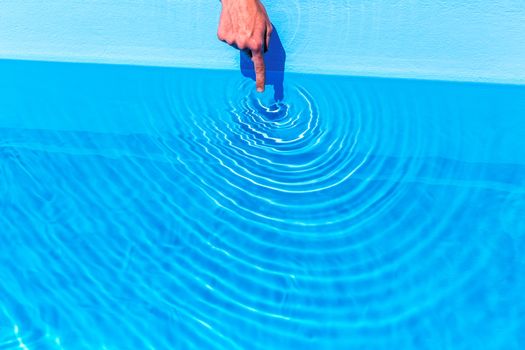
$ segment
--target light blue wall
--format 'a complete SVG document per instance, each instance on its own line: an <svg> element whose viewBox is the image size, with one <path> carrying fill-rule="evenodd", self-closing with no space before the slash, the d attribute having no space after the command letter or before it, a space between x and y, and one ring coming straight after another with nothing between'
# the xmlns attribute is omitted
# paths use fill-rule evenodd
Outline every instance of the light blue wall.
<svg viewBox="0 0 525 350"><path fill-rule="evenodd" d="M482 81L525 83L525 0L265 0L271 18L278 30L287 54L286 71ZM238 65L238 54L216 40L216 33L220 4L216 0L0 0L0 58L95 62L126 63L153 65L235 69Z"/></svg>

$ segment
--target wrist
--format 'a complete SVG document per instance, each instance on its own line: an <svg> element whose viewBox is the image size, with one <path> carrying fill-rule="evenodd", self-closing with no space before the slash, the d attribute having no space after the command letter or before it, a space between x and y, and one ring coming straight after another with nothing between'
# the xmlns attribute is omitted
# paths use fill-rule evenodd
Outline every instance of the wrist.
<svg viewBox="0 0 525 350"><path fill-rule="evenodd" d="M237 4L248 3L260 3L260 0L221 0L221 2L223 5L227 5L237 3Z"/></svg>

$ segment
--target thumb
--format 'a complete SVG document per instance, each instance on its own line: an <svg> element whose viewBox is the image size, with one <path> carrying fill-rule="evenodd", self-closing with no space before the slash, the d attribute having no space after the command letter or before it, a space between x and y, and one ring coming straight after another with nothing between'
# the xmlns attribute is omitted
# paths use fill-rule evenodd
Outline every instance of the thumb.
<svg viewBox="0 0 525 350"><path fill-rule="evenodd" d="M258 92L264 92L265 86L265 65L263 56L262 52L259 50L257 51L252 51L252 60L254 64L255 71L256 77L256 87Z"/></svg>
<svg viewBox="0 0 525 350"><path fill-rule="evenodd" d="M265 51L268 51L269 49L271 39L272 31L273 33L273 28L272 24L269 24L269 25L267 28L265 36L265 45L266 43Z"/></svg>

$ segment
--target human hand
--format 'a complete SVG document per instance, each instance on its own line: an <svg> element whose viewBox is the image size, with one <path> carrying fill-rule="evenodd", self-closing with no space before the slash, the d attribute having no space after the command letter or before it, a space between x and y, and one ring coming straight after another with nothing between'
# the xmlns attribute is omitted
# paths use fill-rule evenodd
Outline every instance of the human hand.
<svg viewBox="0 0 525 350"><path fill-rule="evenodd" d="M254 64L256 79L256 87L258 92L263 92L265 88L265 66L263 54L268 49L270 38L273 28L265 9L260 0L222 0L222 8L218 30L218 39L246 52L251 58Z"/></svg>

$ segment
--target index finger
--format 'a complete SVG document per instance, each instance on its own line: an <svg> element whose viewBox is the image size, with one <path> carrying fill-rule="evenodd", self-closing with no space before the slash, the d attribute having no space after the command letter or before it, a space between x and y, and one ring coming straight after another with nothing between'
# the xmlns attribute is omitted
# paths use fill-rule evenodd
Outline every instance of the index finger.
<svg viewBox="0 0 525 350"><path fill-rule="evenodd" d="M256 88L258 92L264 92L265 86L265 65L262 51L259 50L255 51L252 50L252 60L254 64L254 66L256 77Z"/></svg>

